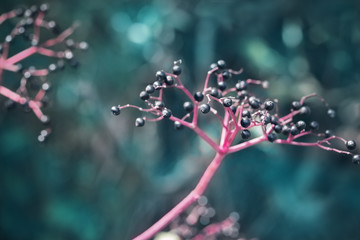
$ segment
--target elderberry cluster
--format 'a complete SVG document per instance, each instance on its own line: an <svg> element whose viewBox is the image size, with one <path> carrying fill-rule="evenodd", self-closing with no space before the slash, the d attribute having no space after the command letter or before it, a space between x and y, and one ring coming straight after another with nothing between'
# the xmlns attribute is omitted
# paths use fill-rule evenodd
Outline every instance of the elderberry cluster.
<svg viewBox="0 0 360 240"><path fill-rule="evenodd" d="M63 29L53 20L47 20L46 17L49 9L49 5L45 3L38 6L34 5L29 8L18 8L0 16L0 25L6 20L12 21L15 26L0 44L0 58L2 63L0 67L0 94L8 98L4 103L5 109L11 109L20 104L26 112L33 111L41 122L45 124L49 122L50 118L42 113L42 108L46 106L48 102L47 93L50 89L51 84L47 80L48 75L63 70L67 64L74 68L78 67L79 63L75 56L75 49L86 50L89 45L85 42L75 42L70 36L75 29L75 25L67 29ZM3 71L9 71L17 73L20 78L19 88L15 89L11 89L4 85L3 76ZM48 57L50 63L46 66L25 65L22 61L36 54ZM44 37L43 29L51 33ZM40 134L39 140L48 135ZM15 50L11 49L16 46Z"/></svg>

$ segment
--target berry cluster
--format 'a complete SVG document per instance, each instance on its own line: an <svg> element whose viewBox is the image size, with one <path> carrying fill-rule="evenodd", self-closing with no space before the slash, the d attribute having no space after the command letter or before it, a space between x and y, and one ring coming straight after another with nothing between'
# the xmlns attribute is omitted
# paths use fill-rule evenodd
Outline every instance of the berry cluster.
<svg viewBox="0 0 360 240"><path fill-rule="evenodd" d="M76 24L62 31L56 22L52 20L48 21L45 18L49 8L49 4L43 4L39 6L32 6L28 9L20 8L11 11L0 15L0 26L7 20L12 22L15 26L0 44L0 94L7 98L4 106L8 109L14 108L17 105L21 105L25 111L32 111L41 122L45 124L49 122L49 117L42 112L42 107L46 106L48 101L46 94L50 89L50 84L46 78L48 75L64 69L66 63L73 67L77 67L79 63L74 56L74 49L80 49L85 50L89 45L85 42L76 42L70 37L77 26ZM36 54L49 57L50 65L43 67L25 65L22 61ZM20 77L18 88L13 90L6 86L3 77L5 71L17 73ZM47 134L39 134L38 141L44 141L50 132L46 130ZM20 44L24 46L22 50L18 50ZM44 29L49 33L45 34Z"/></svg>
<svg viewBox="0 0 360 240"><path fill-rule="evenodd" d="M229 239L239 239L240 236L239 231L240 226L238 222L239 218L239 214L235 212L231 213L229 217L224 220L220 222L214 222L213 220L216 215L216 210L209 205L206 197L202 196L198 200L196 204L185 214L179 217L172 222L169 226L170 230L166 232L160 232L155 236L154 240L161 240L172 239L176 240L185 239L202 240ZM246 238L240 238L244 240Z"/></svg>
<svg viewBox="0 0 360 240"><path fill-rule="evenodd" d="M281 116L278 110L278 100L266 98L256 95L252 89L257 86L264 89L268 88L268 82L251 79L240 79L236 77L242 73L242 68L238 71L227 68L225 61L221 60L211 65L206 77L203 88L193 94L185 87L180 79L181 69L181 60L174 62L172 72L156 71L154 82L146 86L144 90L140 92L139 96L148 106L144 108L134 105L113 106L111 110L114 115L119 115L124 108L135 108L142 112L155 117L140 117L135 120L135 126L140 127L144 126L147 121L159 121L163 119L168 119L174 122L175 129L189 128L210 145L216 151L216 156L205 171L194 190L160 220L134 240L148 239L172 221L182 212L202 195L212 177L219 167L223 159L227 155L264 142L302 146L315 146L327 150L352 156L353 163L360 164L360 155L351 152L356 149L356 142L352 140L346 140L333 134L331 130L320 130L320 124L316 121L305 121L304 115L311 115L311 108L307 103L308 99L315 98L323 103L328 118L334 118L336 114L329 106L325 100L314 93L303 97L298 101L293 101L287 114ZM176 117L164 101L163 92L169 88L177 88L187 96L187 100L183 104L185 115ZM199 116L213 114L219 120L221 131L220 139L216 141L203 131L198 122ZM339 149L333 146L332 141L338 141L343 144L343 148Z"/></svg>

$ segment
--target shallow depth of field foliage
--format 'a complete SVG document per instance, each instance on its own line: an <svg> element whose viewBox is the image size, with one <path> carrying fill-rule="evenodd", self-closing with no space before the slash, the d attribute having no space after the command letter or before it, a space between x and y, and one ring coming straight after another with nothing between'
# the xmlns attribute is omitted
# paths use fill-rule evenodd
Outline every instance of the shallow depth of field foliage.
<svg viewBox="0 0 360 240"><path fill-rule="evenodd" d="M109 110L112 105L127 103L142 104L137 93L153 80L156 70L163 69L169 71L174 60L183 59L182 81L192 91L199 89L210 64L218 59L225 59L229 67L236 69L243 67L245 71L241 78L249 77L269 81L269 95L280 100L280 112L288 112L291 101L313 92L323 96L338 113L335 119L320 120L324 129L330 128L339 136L360 141L360 27L360 5L356 0L300 1L275 0L271 1L209 0L186 1L176 0L129 1L123 0L67 0L59 1L51 0L49 18L54 18L64 29L77 19L81 24L72 38L88 41L90 49L79 56L80 66L76 70L69 68L48 78L53 84L50 106L44 110L52 119L53 134L44 145L35 140L43 126L31 113L25 113L19 108L11 112L0 109L0 239L129 239L148 227L170 209L192 189L214 153L189 130L175 131L170 121L148 123L142 128L134 128L134 119L142 114L134 110L126 110L118 117L112 116ZM360 168L352 164L349 157L315 148L274 145L266 143L229 156L211 183L206 193L220 220L234 210L240 213L241 232L248 236L266 240L299 239L358 239L360 235L359 221L360 211ZM0 4L1 14L16 7L43 3L35 0L2 0ZM314 100L312 116L317 119L326 115ZM176 95L167 100L182 108L182 97ZM2 41L7 33L0 25L0 34ZM16 74L3 81L19 81ZM0 97L0 103L4 104L5 98Z"/></svg>

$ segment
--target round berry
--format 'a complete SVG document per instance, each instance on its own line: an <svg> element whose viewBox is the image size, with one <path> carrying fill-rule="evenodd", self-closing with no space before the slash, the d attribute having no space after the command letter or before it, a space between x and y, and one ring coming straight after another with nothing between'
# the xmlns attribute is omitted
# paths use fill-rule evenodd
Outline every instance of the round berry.
<svg viewBox="0 0 360 240"><path fill-rule="evenodd" d="M298 101L293 101L291 104L293 110L299 110L302 106L302 104Z"/></svg>
<svg viewBox="0 0 360 240"><path fill-rule="evenodd" d="M264 125L265 123L265 125L270 123L271 122L271 118L270 114L267 114L261 117L261 118L263 122Z"/></svg>
<svg viewBox="0 0 360 240"><path fill-rule="evenodd" d="M191 113L193 111L194 107L193 103L188 101L186 102L184 102L183 107L184 108L186 112Z"/></svg>
<svg viewBox="0 0 360 240"><path fill-rule="evenodd" d="M355 164L359 165L360 163L360 155L354 155L352 158L352 162Z"/></svg>
<svg viewBox="0 0 360 240"><path fill-rule="evenodd" d="M218 89L214 88L212 88L210 92L210 95L216 98L219 98L219 93Z"/></svg>
<svg viewBox="0 0 360 240"><path fill-rule="evenodd" d="M285 136L289 135L290 131L291 133L291 128L289 126L285 125L286 126L283 126L282 130L282 134L287 135Z"/></svg>
<svg viewBox="0 0 360 240"><path fill-rule="evenodd" d="M238 93L238 98L241 100L245 99L248 95L248 92L245 90L243 90Z"/></svg>
<svg viewBox="0 0 360 240"><path fill-rule="evenodd" d="M233 105L230 106L231 111L235 114L237 110L237 109L238 108Z"/></svg>
<svg viewBox="0 0 360 240"><path fill-rule="evenodd" d="M306 106L304 106L300 108L300 114L303 115L307 115L311 114L311 110L310 107Z"/></svg>
<svg viewBox="0 0 360 240"><path fill-rule="evenodd" d="M162 112L162 116L165 118L170 118L172 115L172 111L169 109L165 108Z"/></svg>
<svg viewBox="0 0 360 240"><path fill-rule="evenodd" d="M147 85L145 89L145 90L148 94L152 94L155 90L154 86L152 85Z"/></svg>
<svg viewBox="0 0 360 240"><path fill-rule="evenodd" d="M218 68L221 69L225 69L226 67L226 62L223 60L218 60L217 63Z"/></svg>
<svg viewBox="0 0 360 240"><path fill-rule="evenodd" d="M142 118L136 118L135 122L135 126L137 127L141 127L145 125L145 120Z"/></svg>
<svg viewBox="0 0 360 240"><path fill-rule="evenodd" d="M275 125L274 127L274 131L277 133L281 133L283 128L283 126L281 125Z"/></svg>
<svg viewBox="0 0 360 240"><path fill-rule="evenodd" d="M313 121L309 123L311 124L309 125L311 130L318 130L319 128L319 123L317 121Z"/></svg>
<svg viewBox="0 0 360 240"><path fill-rule="evenodd" d="M172 76L168 75L168 77L167 75L165 81L166 85L169 85L170 86L174 84L174 78Z"/></svg>
<svg viewBox="0 0 360 240"><path fill-rule="evenodd" d="M249 118L245 117L244 116L241 120L241 122L240 122L242 127L245 128L249 127L251 123L251 120Z"/></svg>
<svg viewBox="0 0 360 240"><path fill-rule="evenodd" d="M277 138L276 134L274 133L269 133L267 137L269 142L274 142Z"/></svg>
<svg viewBox="0 0 360 240"><path fill-rule="evenodd" d="M223 105L226 107L230 107L232 104L232 99L230 98L224 98L223 101Z"/></svg>
<svg viewBox="0 0 360 240"><path fill-rule="evenodd" d="M247 85L248 85L246 81L242 80L243 81L238 81L240 82L236 83L235 87L237 91L238 91L246 90L247 89Z"/></svg>
<svg viewBox="0 0 360 240"><path fill-rule="evenodd" d="M278 118L276 116L272 115L270 119L270 122L273 124L277 125L278 123Z"/></svg>
<svg viewBox="0 0 360 240"><path fill-rule="evenodd" d="M219 82L218 83L218 88L222 91L226 89L226 83L223 81Z"/></svg>
<svg viewBox="0 0 360 240"><path fill-rule="evenodd" d="M246 129L241 131L241 136L243 139L247 139L251 137L251 132L248 130Z"/></svg>
<svg viewBox="0 0 360 240"><path fill-rule="evenodd" d="M118 115L119 115L121 111L119 107L117 106L112 106L111 109L112 114L117 116Z"/></svg>
<svg viewBox="0 0 360 240"><path fill-rule="evenodd" d="M155 75L156 76L156 80L161 82L165 81L166 77L166 75L164 71L157 71Z"/></svg>
<svg viewBox="0 0 360 240"><path fill-rule="evenodd" d="M241 115L242 117L246 117L250 118L251 116L251 114L249 110L243 110Z"/></svg>
<svg viewBox="0 0 360 240"><path fill-rule="evenodd" d="M231 74L228 70L224 70L226 71L223 71L222 76L224 80L229 80L227 79L231 78Z"/></svg>
<svg viewBox="0 0 360 240"><path fill-rule="evenodd" d="M208 104L202 104L200 107L200 111L205 114L209 112L210 110L210 105Z"/></svg>
<svg viewBox="0 0 360 240"><path fill-rule="evenodd" d="M182 71L181 67L178 65L174 65L172 69L174 75L175 74L176 75L180 75Z"/></svg>
<svg viewBox="0 0 360 240"><path fill-rule="evenodd" d="M218 67L217 63L212 63L210 66L210 68L211 70L217 68Z"/></svg>
<svg viewBox="0 0 360 240"><path fill-rule="evenodd" d="M293 125L292 127L291 125L290 131L291 135L295 136L296 135L300 133L299 129L295 126L297 125Z"/></svg>
<svg viewBox="0 0 360 240"><path fill-rule="evenodd" d="M175 121L174 124L174 128L177 130L183 129L183 125L178 121Z"/></svg>
<svg viewBox="0 0 360 240"><path fill-rule="evenodd" d="M155 101L155 103L154 104L156 109L159 109L164 108L165 105L164 104L162 101Z"/></svg>
<svg viewBox="0 0 360 240"><path fill-rule="evenodd" d="M355 140L350 140L346 142L346 146L348 150L354 150L356 148L356 144Z"/></svg>
<svg viewBox="0 0 360 240"><path fill-rule="evenodd" d="M331 118L335 118L336 114L335 110L331 109L328 109L327 111L327 115Z"/></svg>
<svg viewBox="0 0 360 240"><path fill-rule="evenodd" d="M268 111L272 110L274 107L274 102L269 100L264 103L264 108Z"/></svg>
<svg viewBox="0 0 360 240"><path fill-rule="evenodd" d="M140 98L145 101L146 99L147 101L150 97L150 96L146 91L141 91L139 95Z"/></svg>
<svg viewBox="0 0 360 240"><path fill-rule="evenodd" d="M328 138L334 135L333 131L331 130L326 130L325 133L325 137Z"/></svg>
<svg viewBox="0 0 360 240"><path fill-rule="evenodd" d="M153 83L153 87L157 90L161 88L162 84L160 81L156 81Z"/></svg>
<svg viewBox="0 0 360 240"><path fill-rule="evenodd" d="M296 127L297 127L299 131L304 130L306 127L306 123L303 121L301 120L296 123Z"/></svg>
<svg viewBox="0 0 360 240"><path fill-rule="evenodd" d="M203 100L204 96L202 92L199 91L194 94L194 98L197 102L201 102Z"/></svg>
<svg viewBox="0 0 360 240"><path fill-rule="evenodd" d="M253 109L257 109L259 108L261 103L259 99L253 96L249 98L249 104Z"/></svg>

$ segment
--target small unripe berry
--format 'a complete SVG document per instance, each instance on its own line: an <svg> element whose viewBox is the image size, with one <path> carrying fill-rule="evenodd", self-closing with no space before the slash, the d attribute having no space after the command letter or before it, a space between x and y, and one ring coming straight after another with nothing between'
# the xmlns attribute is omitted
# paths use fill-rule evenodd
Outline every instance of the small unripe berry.
<svg viewBox="0 0 360 240"><path fill-rule="evenodd" d="M326 130L325 133L325 137L328 138L334 135L333 131L331 130Z"/></svg>
<svg viewBox="0 0 360 240"><path fill-rule="evenodd" d="M245 129L246 130L242 130L241 135L241 136L243 139L247 139L251 137L251 132L249 130Z"/></svg>
<svg viewBox="0 0 360 240"><path fill-rule="evenodd" d="M166 77L166 75L164 71L157 71L155 75L156 76L156 80L161 82L165 81Z"/></svg>
<svg viewBox="0 0 360 240"><path fill-rule="evenodd" d="M186 102L184 102L183 107L184 108L186 112L191 113L193 111L194 107L193 103L188 101Z"/></svg>
<svg viewBox="0 0 360 240"><path fill-rule="evenodd" d="M274 129L276 133L281 133L282 132L283 126L281 125L276 125L275 124Z"/></svg>
<svg viewBox="0 0 360 240"><path fill-rule="evenodd" d="M140 98L145 101L146 99L147 101L150 97L150 96L146 91L141 91L139 95Z"/></svg>
<svg viewBox="0 0 360 240"><path fill-rule="evenodd" d="M293 101L291 104L293 110L299 110L302 106L302 104L298 101Z"/></svg>
<svg viewBox="0 0 360 240"><path fill-rule="evenodd" d="M183 129L183 125L178 121L175 121L174 124L174 128L177 130Z"/></svg>
<svg viewBox="0 0 360 240"><path fill-rule="evenodd" d="M244 116L241 120L241 122L240 122L242 127L245 128L249 127L251 123L251 120L249 118L245 117Z"/></svg>
<svg viewBox="0 0 360 240"><path fill-rule="evenodd" d="M112 114L117 116L118 115L119 115L121 111L119 107L117 106L112 106L111 109Z"/></svg>
<svg viewBox="0 0 360 240"><path fill-rule="evenodd" d="M246 90L247 88L247 82L245 81L238 81L240 82L236 83L235 87L237 91L239 91Z"/></svg>
<svg viewBox="0 0 360 240"><path fill-rule="evenodd" d="M242 117L246 117L250 118L251 116L251 114L249 110L243 110L241 115Z"/></svg>
<svg viewBox="0 0 360 240"><path fill-rule="evenodd" d="M294 136L300 133L299 129L295 126L297 125L293 125L292 127L291 125L290 132L292 136Z"/></svg>
<svg viewBox="0 0 360 240"><path fill-rule="evenodd" d="M168 77L167 75L165 81L166 85L169 85L170 86L174 84L174 78L172 76L168 75Z"/></svg>
<svg viewBox="0 0 360 240"><path fill-rule="evenodd" d="M152 85L147 85L145 89L146 92L150 94L152 94L155 90L154 86Z"/></svg>
<svg viewBox="0 0 360 240"><path fill-rule="evenodd" d="M267 139L268 137L268 141L270 142L274 142L277 138L276 134L274 133L269 133Z"/></svg>
<svg viewBox="0 0 360 240"><path fill-rule="evenodd" d="M162 116L165 118L170 118L172 114L172 111L169 109L165 108L162 112Z"/></svg>
<svg viewBox="0 0 360 240"><path fill-rule="evenodd" d="M226 83L223 81L219 82L218 83L218 88L222 91L226 89Z"/></svg>
<svg viewBox="0 0 360 240"><path fill-rule="evenodd" d="M203 93L199 91L194 94L194 99L198 102L202 101L204 97L204 95L202 94Z"/></svg>
<svg viewBox="0 0 360 240"><path fill-rule="evenodd" d="M296 126L298 129L300 131L306 128L306 123L303 121L301 120L297 122L296 125Z"/></svg>
<svg viewBox="0 0 360 240"><path fill-rule="evenodd" d="M174 75L175 74L176 75L180 75L182 71L181 67L178 65L174 65L172 69Z"/></svg>
<svg viewBox="0 0 360 240"><path fill-rule="evenodd" d="M136 118L135 122L135 126L137 127L141 127L144 126L145 122L146 121L142 118Z"/></svg>
<svg viewBox="0 0 360 240"><path fill-rule="evenodd" d="M313 121L309 123L311 124L309 125L311 130L318 130L319 128L319 123L317 121Z"/></svg>
<svg viewBox="0 0 360 240"><path fill-rule="evenodd" d="M352 161L354 164L358 164L359 166L360 162L360 155L355 155L352 157Z"/></svg>
<svg viewBox="0 0 360 240"><path fill-rule="evenodd" d="M232 99L230 98L225 98L223 101L223 105L226 107L230 107L232 104Z"/></svg>
<svg viewBox="0 0 360 240"><path fill-rule="evenodd" d="M264 104L264 108L269 111L273 109L274 107L274 102L269 100L270 101L266 101Z"/></svg>
<svg viewBox="0 0 360 240"><path fill-rule="evenodd" d="M226 62L223 60L218 60L217 63L218 68L221 69L225 69L226 67Z"/></svg>
<svg viewBox="0 0 360 240"><path fill-rule="evenodd" d="M327 114L330 118L335 118L336 114L335 110L331 109L328 109Z"/></svg>
<svg viewBox="0 0 360 240"><path fill-rule="evenodd" d="M208 104L202 104L200 107L200 111L205 114L209 112L210 110L210 105Z"/></svg>
<svg viewBox="0 0 360 240"><path fill-rule="evenodd" d="M354 150L356 147L356 142L354 140L350 140L346 142L346 146L348 150Z"/></svg>

